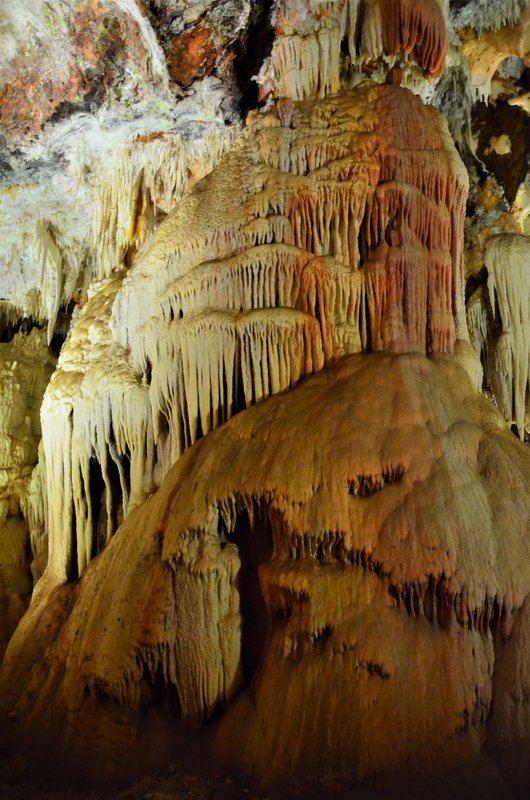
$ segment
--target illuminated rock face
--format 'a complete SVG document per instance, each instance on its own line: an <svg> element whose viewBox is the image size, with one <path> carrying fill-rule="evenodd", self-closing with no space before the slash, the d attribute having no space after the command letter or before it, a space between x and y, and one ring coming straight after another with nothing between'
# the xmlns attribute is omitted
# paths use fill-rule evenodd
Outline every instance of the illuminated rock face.
<svg viewBox="0 0 530 800"><path fill-rule="evenodd" d="M500 234L489 239L486 245L485 261L488 272L488 296L479 288L468 304L468 324L472 342L484 362L486 379L506 420L515 427L522 440L529 426L527 401L530 377L529 368L530 260L530 237L514 234Z"/></svg>
<svg viewBox="0 0 530 800"><path fill-rule="evenodd" d="M50 533L50 570L62 578L79 574L117 528L119 516L142 500L189 445L243 408L295 385L299 379L348 353L376 351L451 352L457 335L467 337L463 308L463 228L468 180L440 114L403 88L370 84L317 103L285 105L254 117L240 141L218 167L179 205L126 277L105 282L80 310L43 404L44 442ZM105 534L98 532L102 492Z"/></svg>
<svg viewBox="0 0 530 800"><path fill-rule="evenodd" d="M0 604L0 652L2 653L27 606L33 589L33 577L38 577L42 571L42 556L47 544L43 530L36 521L43 501L41 492L36 493L36 481L32 481L32 471L37 461L41 429L39 411L45 389L55 365L55 359L48 350L43 331L34 330L27 334L19 332L8 342L0 342Z"/></svg>
<svg viewBox="0 0 530 800"><path fill-rule="evenodd" d="M280 0L278 4L276 31L277 36L270 63L262 71L260 83L264 94L271 91L275 94L297 100L316 96L320 98L336 93L341 88L340 59L341 46L346 46L352 62L374 62L384 58L390 61L397 56L411 59L426 76L435 77L443 71L449 42L446 21L446 3L442 0L369 0L362 3L357 0L317 0L308 4L297 0Z"/></svg>
<svg viewBox="0 0 530 800"><path fill-rule="evenodd" d="M60 309L83 294L94 280L109 278L117 267L130 264L136 252L189 186L213 168L241 126L234 88L234 50L248 33L251 3L241 3L238 13L228 13L225 4L209 3L145 3L132 0L15 0L0 9L0 39L5 57L0 66L0 113L3 134L0 144L0 235L4 244L0 256L0 315L27 317L46 323L51 340ZM199 51L192 86L179 84L171 64L171 45L192 48L197 29L209 31L209 42L203 44L215 53L204 65ZM176 37L174 31L186 29L188 36Z"/></svg>
<svg viewBox="0 0 530 800"><path fill-rule="evenodd" d="M0 454L8 483L0 491L0 634L7 640L32 591L26 547L30 537L35 579L44 568L43 544L49 534L48 566L8 650L0 684L6 749L102 781L188 754L194 737L202 761L269 790L393 786L467 766L487 751L522 797L528 785L529 703L528 451L506 430L508 421L524 439L528 370L528 239L521 233L527 214L519 172L510 183L510 212L498 210L503 187L482 185L471 167L475 227L466 228L473 254L464 265L464 219L469 180L442 114L419 98L441 103L467 74L464 53L480 78L474 50L453 45L478 0L449 5L442 0L280 0L275 4L77 2L80 23L61 27L66 42L77 29L78 58L71 86L57 81L50 106L38 78L34 94L49 125L39 142L40 154L56 153L71 136L82 142L58 171L43 158L41 182L14 184L0 195L0 215L6 237L0 310L9 320L32 314L53 335L61 308L73 298L72 324L42 405L43 446L32 479L39 429L35 411L52 365L41 331L35 349L43 369L22 356L19 377L9 348L2 386L7 410L0 415ZM107 44L125 44L126 82L111 74L103 107L54 128L50 114L86 100L85 59L98 61ZM276 38L269 54L256 54L261 109L250 113L240 136L234 108L249 100L235 91L237 53L251 48L253 26L270 12ZM476 27L486 30L494 18L520 27L503 31L500 53L524 53L525 21L515 0L486 15ZM521 134L481 131L479 152L522 153ZM23 147L31 118L9 95L3 104ZM453 130L469 165L474 144L464 101L465 132ZM52 0L35 10L45 19L63 0ZM502 415L477 392L492 390ZM43 73L55 54L43 47ZM17 66L24 36L18 19ZM120 114L113 101L128 98Z"/></svg>
<svg viewBox="0 0 530 800"><path fill-rule="evenodd" d="M478 399L465 374L448 355L430 360L419 355L352 355L293 389L247 410L193 446L169 473L159 491L129 515L122 528L78 582L48 592L46 581L14 637L6 661L2 691L13 714L11 736L22 734L39 755L53 741L54 756L78 769L103 775L116 769L116 753L134 749L140 715L153 732L152 747L178 733L179 719L196 726L222 710L222 717L202 742L216 762L265 786L346 786L354 782L387 784L452 767L477 755L484 743L507 746L528 734L524 695L529 655L524 636L524 603L530 589L526 557L528 456L485 399Z"/></svg>

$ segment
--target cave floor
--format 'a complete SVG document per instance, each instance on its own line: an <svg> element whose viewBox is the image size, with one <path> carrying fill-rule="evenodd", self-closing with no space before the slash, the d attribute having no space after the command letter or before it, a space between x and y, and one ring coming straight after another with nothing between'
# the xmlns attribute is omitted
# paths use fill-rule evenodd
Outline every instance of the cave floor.
<svg viewBox="0 0 530 800"><path fill-rule="evenodd" d="M227 782L216 781L190 775L181 771L178 767L172 764L167 771L151 775L137 780L125 788L109 790L101 789L58 789L40 785L35 781L12 777L5 779L0 778L0 800L261 800L255 796Z"/></svg>
<svg viewBox="0 0 530 800"><path fill-rule="evenodd" d="M482 755L466 767L457 768L434 783L417 783L407 789L379 791L360 787L344 791L331 792L320 790L295 796L291 794L256 794L233 783L230 779L213 779L190 774L182 764L171 764L167 768L140 778L132 779L129 785L118 788L67 786L56 787L42 782L28 774L26 765L7 760L0 754L0 800L470 800L476 797L482 800L522 800L522 795L511 792L491 760Z"/></svg>

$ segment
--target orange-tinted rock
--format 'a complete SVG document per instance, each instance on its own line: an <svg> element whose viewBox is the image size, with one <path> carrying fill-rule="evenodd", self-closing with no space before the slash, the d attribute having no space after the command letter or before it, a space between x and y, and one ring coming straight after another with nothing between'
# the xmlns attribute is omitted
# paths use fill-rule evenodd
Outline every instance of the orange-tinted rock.
<svg viewBox="0 0 530 800"><path fill-rule="evenodd" d="M9 139L15 140L29 133L38 134L55 113L61 114L62 104L72 104L72 110L83 110L83 103L93 101L101 103L109 87L118 77L127 63L134 64L135 71L148 80L148 54L137 24L130 16L109 0L78 0L71 9L71 16L58 22L51 12L49 25L57 25L58 29L54 39L42 39L29 28L28 35L28 48L20 48L12 62L0 69L0 115L4 132Z"/></svg>
<svg viewBox="0 0 530 800"><path fill-rule="evenodd" d="M420 64L427 74L437 77L443 71L449 44L446 22L438 0L385 0L382 7L385 43L388 52L396 56L401 50L408 54L414 52Z"/></svg>
<svg viewBox="0 0 530 800"><path fill-rule="evenodd" d="M188 86L195 80L205 75L213 68L218 54L209 31L206 27L198 26L174 39L167 49L168 65L170 76L181 85Z"/></svg>
<svg viewBox="0 0 530 800"><path fill-rule="evenodd" d="M79 575L99 549L92 518L102 504L94 494L99 479L106 487L106 538L117 529L111 510L138 504L188 446L246 406L294 386L300 379L348 353L363 351L452 352L456 340L465 338L462 244L468 178L440 114L404 88L367 83L348 92L308 104L284 100L279 106L253 116L238 143L213 172L176 206L120 285L101 287L80 313L44 402L43 409L51 549L50 568L60 577ZM121 473L113 488L108 477L115 464ZM112 363L112 379L102 382Z"/></svg>
<svg viewBox="0 0 530 800"><path fill-rule="evenodd" d="M525 697L530 656L522 608L530 589L527 561L528 452L506 431L495 409L477 395L462 371L448 355L433 362L420 355L349 357L289 392L248 409L195 445L171 471L158 493L130 515L112 541L77 583L57 587L49 574L7 651L1 689L9 719L4 728L4 743L23 742L34 759L44 756L99 780L141 766L145 736L151 740L150 754L179 734L183 724L197 726L212 715L222 716L215 727L204 730L203 746L218 765L266 787L346 787L355 782L388 786L417 776L430 777L474 759L489 736L492 705L496 696L493 736L506 747L528 734Z"/></svg>

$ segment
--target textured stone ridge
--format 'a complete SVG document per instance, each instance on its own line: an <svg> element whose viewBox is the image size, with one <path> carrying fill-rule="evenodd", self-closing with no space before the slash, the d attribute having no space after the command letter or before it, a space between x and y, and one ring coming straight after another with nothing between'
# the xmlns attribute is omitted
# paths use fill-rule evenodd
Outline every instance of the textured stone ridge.
<svg viewBox="0 0 530 800"><path fill-rule="evenodd" d="M421 355L350 356L289 392L252 407L194 445L173 468L157 493L130 515L111 542L76 584L54 587L49 574L11 643L5 665L1 690L10 716L7 738L22 735L36 754L53 742L54 757L94 776L111 773L134 746L140 721L166 744L182 720L195 725L222 711L223 717L205 738L219 762L269 787L280 784L346 786L354 782L391 784L406 777L451 767L475 757L486 740L495 751L527 735L526 679L530 657L524 631L525 600L530 590L526 558L528 465L524 446L511 436L486 400L479 400L463 372L449 356L430 361Z"/></svg>
<svg viewBox="0 0 530 800"><path fill-rule="evenodd" d="M463 229L468 179L441 115L404 88L366 82L354 90L315 102L286 102L251 117L241 137L221 163L183 199L126 274L100 284L76 317L43 405L44 436L51 545L50 569L64 578L80 574L117 528L117 519L145 497L189 445L245 407L293 386L302 378L347 353L377 351L452 352L456 338L467 338L463 306Z"/></svg>

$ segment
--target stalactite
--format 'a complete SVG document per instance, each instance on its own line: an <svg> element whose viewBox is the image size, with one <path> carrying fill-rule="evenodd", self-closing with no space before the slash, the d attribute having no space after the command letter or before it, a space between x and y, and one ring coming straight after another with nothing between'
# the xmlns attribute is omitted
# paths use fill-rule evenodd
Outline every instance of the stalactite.
<svg viewBox="0 0 530 800"><path fill-rule="evenodd" d="M135 141L122 144L114 155L114 159L109 171L98 187L91 241L94 254L95 269L93 278L101 279L110 277L113 269L131 258L155 229L163 216L170 212L191 182L210 172L230 143L230 137L221 138L215 131L202 140L186 142L182 137L172 133L162 133L135 137Z"/></svg>
<svg viewBox="0 0 530 800"><path fill-rule="evenodd" d="M438 77L443 71L449 44L447 28L447 6L444 0L365 0L362 4L357 0L336 0L332 2L316 2L302 12L298 4L282 0L278 13L276 43L272 58L278 95L297 101L310 97L322 98L338 92L341 87L340 56L341 41L347 42L350 59L355 64L375 62L384 57L390 62L402 52L416 60L419 66L428 77Z"/></svg>
<svg viewBox="0 0 530 800"><path fill-rule="evenodd" d="M72 298L79 302L42 406L43 437L38 468L23 473L19 496L0 491L0 524L18 503L29 527L35 579L42 574L41 547L49 531L49 561L32 603L12 641L1 680L3 750L27 741L30 757L68 765L77 778L113 777L121 754L126 773L144 744L162 759L190 724L216 766L273 794L289 789L372 787L391 792L447 772L451 782L464 762L483 764L494 733L508 750L527 733L528 604L526 454L491 403L477 394L483 376L472 353L480 354L499 406L523 438L529 376L529 239L500 235L487 242L484 270L470 270L466 328L463 253L468 176L441 114L403 87L412 74L425 98L448 102L426 83L442 73L448 48L447 0L277 0L271 18L277 38L261 72L262 101L225 157L233 110L221 109L213 136L188 135L188 114L159 132L119 136L104 182L91 175L97 215L65 239L51 212L18 238L40 267L42 290L25 298L52 335L60 308ZM157 86L192 99L202 81L171 86L161 47L137 0L115 0L139 29ZM230 3L181 3L170 32L182 23L206 69L217 38L198 15L211 5L227 28ZM254 40L242 20L223 60L213 53L214 82L240 73ZM9 366L4 380L17 430L29 423L13 402L16 367ZM15 438L0 413L0 458ZM266 16L271 5L246 3L244 15ZM147 8L161 30L164 3ZM476 218L498 219L485 205ZM209 131L212 118L192 117ZM177 41L162 39L171 56ZM11 468L0 461L0 482Z"/></svg>
<svg viewBox="0 0 530 800"><path fill-rule="evenodd" d="M482 285L478 287L469 299L466 305L466 316L469 333L470 342L474 349L478 358L486 364L488 361L488 349L490 333L490 326L491 311L487 297L487 287Z"/></svg>
<svg viewBox="0 0 530 800"><path fill-rule="evenodd" d="M429 74L435 76L440 75L444 68L449 42L446 23L440 3L436 0L386 0L383 13L384 25L384 39L385 47L390 54L396 55L402 50L409 54L414 50L423 69Z"/></svg>
<svg viewBox="0 0 530 800"><path fill-rule="evenodd" d="M489 374L497 401L506 419L516 425L520 437L524 439L526 398L529 390L530 312L530 238L518 235L504 234L493 237L487 242L485 260L488 273L488 286L490 306L501 327L500 336L494 340L494 351L488 358Z"/></svg>
<svg viewBox="0 0 530 800"><path fill-rule="evenodd" d="M309 96L322 98L338 91L340 87L339 72L340 28L336 21L324 19L315 30L307 34L292 33L281 36L277 45L276 54L280 95L299 101Z"/></svg>
<svg viewBox="0 0 530 800"><path fill-rule="evenodd" d="M111 280L102 283L78 314L78 320L61 353L57 370L48 387L41 410L46 480L46 521L50 537L49 570L58 576L71 577L80 574L98 550L97 533L99 505L104 495L105 541L113 534L123 514L143 500L152 486L153 460L153 438L148 391L128 364L126 353L112 341L108 323L111 307L121 280ZM89 461L96 459L100 476L97 490L92 484ZM112 470L118 475L115 483L111 478Z"/></svg>
<svg viewBox="0 0 530 800"><path fill-rule="evenodd" d="M64 174L50 176L51 187L22 182L15 192L7 190L0 192L0 224L4 247L1 260L4 276L0 308L4 314L30 317L47 323L49 339L52 338L59 309L69 303L77 290L85 291L92 281L111 277L117 268L129 267L140 248L191 185L213 169L234 138L237 126L215 126L207 134L188 137L167 130L168 119L158 120L163 130L143 134L144 125L120 123L112 133L80 114L78 119L63 134L66 141L77 135L83 143L73 152L64 144L70 157ZM14 217L16 225L9 225L8 220ZM16 281L21 272L25 281ZM192 117L191 124L201 126Z"/></svg>
<svg viewBox="0 0 530 800"><path fill-rule="evenodd" d="M146 357L152 365L151 404L154 423L164 415L169 424L168 462L164 464L163 472L200 436L219 426L239 410L264 398L293 386L303 376L322 368L323 358L320 326L313 316L288 308L251 309L240 313L199 311L167 323L166 329L153 328L153 337L146 351ZM160 431L156 426L155 437L159 439ZM238 395L240 382L243 392Z"/></svg>
<svg viewBox="0 0 530 800"><path fill-rule="evenodd" d="M451 352L456 337L462 338L463 282L462 233L468 179L439 114L409 92L398 87L367 84L351 92L317 101L310 107L293 103L287 118L281 105L250 118L248 128L226 159L176 206L127 272L107 283L79 313L43 409L46 421L61 415L62 442L45 432L47 486L53 544L69 531L78 538L51 560L61 569L82 571L97 549L94 538L109 539L117 522L110 472L124 485L124 458L131 458L131 498L122 484L119 501L125 512L166 474L174 460L199 438L226 421L238 410L295 385L300 378L333 363L338 356L363 350ZM104 492L105 532L96 533L88 463L94 458L101 476L98 492ZM113 356L126 392L112 379L95 386L95 378L106 371ZM74 482L73 496L60 499L59 491L66 470ZM136 423L127 418L134 408Z"/></svg>

